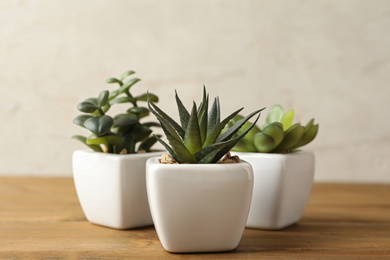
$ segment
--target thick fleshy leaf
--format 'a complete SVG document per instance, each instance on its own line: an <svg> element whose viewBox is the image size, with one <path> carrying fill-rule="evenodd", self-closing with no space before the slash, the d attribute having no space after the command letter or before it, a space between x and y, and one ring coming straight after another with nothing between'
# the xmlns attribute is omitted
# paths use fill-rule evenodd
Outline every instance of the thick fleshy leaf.
<svg viewBox="0 0 390 260"><path fill-rule="evenodd" d="M278 145L274 151L276 152L280 152L289 151L295 144L299 142L299 141L302 137L304 132L304 127L299 124L296 124L292 126L285 132L285 135L282 142Z"/></svg>
<svg viewBox="0 0 390 260"><path fill-rule="evenodd" d="M73 139L77 140L91 148L93 150L97 152L102 152L102 147L101 149L100 145L91 145L86 143L87 139L86 137L79 135L75 135L71 137L73 138L71 139Z"/></svg>
<svg viewBox="0 0 390 260"><path fill-rule="evenodd" d="M187 129L188 122L190 117L190 115L186 108L184 106L182 102L178 96L176 89L175 92L175 97L178 109L180 119L182 128L185 129Z"/></svg>
<svg viewBox="0 0 390 260"><path fill-rule="evenodd" d="M105 136L94 138L88 138L86 141L87 144L92 145L99 145L101 144L106 146L111 145L118 145L122 144L122 138L118 137L120 136L112 135L107 135L109 136Z"/></svg>
<svg viewBox="0 0 390 260"><path fill-rule="evenodd" d="M138 101L147 101L148 97L148 93L144 93L144 94L139 95L134 98ZM151 102L156 103L160 100L159 99L157 95L150 93L149 92L149 97Z"/></svg>
<svg viewBox="0 0 390 260"><path fill-rule="evenodd" d="M255 134L260 132L259 126L255 125L254 126L252 129L243 139L244 140L248 143L253 143L253 137ZM229 128L233 126L233 125L237 123L244 118L242 115L236 115L229 123L228 125ZM253 125L251 122L247 121L237 132L236 134L239 135L249 127ZM230 124L231 122L231 125L229 125Z"/></svg>
<svg viewBox="0 0 390 260"><path fill-rule="evenodd" d="M110 116L104 115L105 116L92 117L88 119L84 122L84 126L89 130L94 133L98 136L100 136L108 132L113 124L113 120Z"/></svg>
<svg viewBox="0 0 390 260"><path fill-rule="evenodd" d="M137 142L141 141L147 138L152 132L152 130L146 127L142 126L136 126L133 128L134 136L134 141Z"/></svg>
<svg viewBox="0 0 390 260"><path fill-rule="evenodd" d="M135 116L130 114L120 114L116 116L115 116L113 124L114 127L132 126L134 126L138 124L139 123L139 119Z"/></svg>
<svg viewBox="0 0 390 260"><path fill-rule="evenodd" d="M120 103L124 103L128 102L133 103L136 101L134 98L126 96L127 97L121 97L113 99L109 101L109 104L112 105Z"/></svg>
<svg viewBox="0 0 390 260"><path fill-rule="evenodd" d="M135 74L135 71L131 70L125 72L121 75L120 80L122 81L127 77L133 74Z"/></svg>
<svg viewBox="0 0 390 260"><path fill-rule="evenodd" d="M184 137L185 133L185 132L181 126L174 120L161 110L158 106L153 103L152 102L148 101L149 110L155 115L160 122L167 130L174 137L179 141L182 141Z"/></svg>
<svg viewBox="0 0 390 260"><path fill-rule="evenodd" d="M111 84L112 83L118 83L121 87L123 83L121 83L123 82L115 78L110 78L106 80L106 82Z"/></svg>
<svg viewBox="0 0 390 260"><path fill-rule="evenodd" d="M276 146L280 144L284 137L284 133L283 126L281 123L277 122L270 123L267 127L262 130L263 134L270 136L274 141L275 148Z"/></svg>
<svg viewBox="0 0 390 260"><path fill-rule="evenodd" d="M216 140L216 142L225 141L230 139L245 123L246 122L255 115L261 112L261 111L265 109L264 108L260 109L251 113L247 116L242 119L232 127L227 130L226 132L219 136ZM254 124L249 128L252 129L253 125L256 125Z"/></svg>
<svg viewBox="0 0 390 260"><path fill-rule="evenodd" d="M232 149L232 151L243 152L257 152L257 150L253 144L253 142L249 143L245 141L245 137L235 145Z"/></svg>
<svg viewBox="0 0 390 260"><path fill-rule="evenodd" d="M269 111L266 118L266 124L268 124L274 122L280 122L284 114L284 110L282 106L278 105L274 105Z"/></svg>
<svg viewBox="0 0 390 260"><path fill-rule="evenodd" d="M193 106L184 138L184 144L190 153L193 154L199 151L202 147L201 135L198 122L197 110L195 102L194 101Z"/></svg>
<svg viewBox="0 0 390 260"><path fill-rule="evenodd" d="M271 152L276 146L273 138L261 132L254 135L254 144L258 152L265 153Z"/></svg>
<svg viewBox="0 0 390 260"><path fill-rule="evenodd" d="M121 93L125 93L135 84L141 80L142 79L137 78L133 78L131 79L126 82L121 86L120 91Z"/></svg>
<svg viewBox="0 0 390 260"><path fill-rule="evenodd" d="M139 145L138 150L139 151L143 150L147 152L149 152L150 151L152 146L157 142L157 140L156 136L151 136L145 140ZM156 135L159 137L161 137L161 135Z"/></svg>
<svg viewBox="0 0 390 260"><path fill-rule="evenodd" d="M309 129L306 129L308 127L305 127L305 130L303 135L301 139L300 139L298 143L291 147L291 149L295 149L305 145L311 142L316 136L318 132L319 126L317 123L316 125L312 125Z"/></svg>
<svg viewBox="0 0 390 260"><path fill-rule="evenodd" d="M214 128L211 133L208 134L206 139L202 146L204 148L216 142L217 139L221 132L224 128L226 124L244 108L241 108L231 114L227 117L215 127ZM222 134L223 136L226 132Z"/></svg>
<svg viewBox="0 0 390 260"><path fill-rule="evenodd" d="M82 112L87 113L92 113L99 108L98 105L97 99L95 98L90 98L82 102L77 105L77 109Z"/></svg>
<svg viewBox="0 0 390 260"><path fill-rule="evenodd" d="M129 109L128 108L127 112L130 113L136 114L139 118L142 118L148 115L149 115L149 109L145 107L133 107Z"/></svg>
<svg viewBox="0 0 390 260"><path fill-rule="evenodd" d="M85 127L84 125L85 121L92 117L91 115L80 115L76 117L73 121L73 123L79 126Z"/></svg>
<svg viewBox="0 0 390 260"><path fill-rule="evenodd" d="M161 127L161 124L160 124L156 122L146 122L142 124L143 126L148 127Z"/></svg>
<svg viewBox="0 0 390 260"><path fill-rule="evenodd" d="M209 114L208 119L208 123L207 130L208 134L212 132L215 128L216 126L220 124L220 110L219 97L215 98Z"/></svg>
<svg viewBox="0 0 390 260"><path fill-rule="evenodd" d="M293 122L294 116L294 110L290 110L284 114L280 122L281 122L283 126L283 130L286 131L290 128Z"/></svg>
<svg viewBox="0 0 390 260"><path fill-rule="evenodd" d="M109 91L105 90L101 92L100 92L99 96L97 100L99 108L100 107L101 107L105 106L108 102L109 95Z"/></svg>

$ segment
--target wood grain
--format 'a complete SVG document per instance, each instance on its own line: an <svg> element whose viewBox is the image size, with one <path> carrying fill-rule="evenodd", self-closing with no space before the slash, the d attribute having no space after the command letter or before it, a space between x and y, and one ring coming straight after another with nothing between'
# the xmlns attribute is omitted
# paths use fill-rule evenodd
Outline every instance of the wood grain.
<svg viewBox="0 0 390 260"><path fill-rule="evenodd" d="M287 259L390 259L390 185L336 184L315 184L308 207L302 220L297 224L280 231L270 231L246 229L238 248L232 252L208 254L172 254L163 250L153 227L121 231L94 225L86 221L78 201L72 178L7 178L1 177L0 182L0 259L125 259L129 258L174 259Z"/></svg>

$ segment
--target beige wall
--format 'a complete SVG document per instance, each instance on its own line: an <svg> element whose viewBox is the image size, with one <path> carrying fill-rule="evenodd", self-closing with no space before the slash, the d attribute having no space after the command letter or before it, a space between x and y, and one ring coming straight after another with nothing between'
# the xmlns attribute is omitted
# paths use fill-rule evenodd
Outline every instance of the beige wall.
<svg viewBox="0 0 390 260"><path fill-rule="evenodd" d="M212 97L219 95L224 115L243 105L246 113L258 108L279 103L296 111L297 118L305 123L314 116L320 124L320 132L316 140L306 148L316 151L316 181L343 181L390 182L390 116L390 1L383 0L299 1L181 1L177 0L153 1L102 1L0 0L0 134L0 175L30 175L71 176L71 152L83 146L70 138L72 134L87 133L72 124L72 120L78 113L75 107L77 103L110 87L104 83L106 78L119 75L127 69L135 69L143 81L133 89L137 94L148 89L161 97L160 107L177 116L172 99L176 88L186 104L201 98L201 87L205 83Z"/></svg>

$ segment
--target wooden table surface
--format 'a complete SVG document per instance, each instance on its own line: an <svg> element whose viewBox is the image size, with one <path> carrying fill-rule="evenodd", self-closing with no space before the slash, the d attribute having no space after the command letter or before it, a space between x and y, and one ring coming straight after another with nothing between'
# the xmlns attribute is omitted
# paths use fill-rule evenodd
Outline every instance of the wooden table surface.
<svg viewBox="0 0 390 260"><path fill-rule="evenodd" d="M172 254L163 250L153 227L121 231L95 225L86 221L76 195L72 178L10 178L0 177L0 259L107 259L116 258L187 259L213 258L218 259L380 259L390 259L390 185L352 184L315 184L311 196L307 209L302 220L297 224L280 231L269 231L250 229L245 229L241 242L236 250L226 253L202 254Z"/></svg>

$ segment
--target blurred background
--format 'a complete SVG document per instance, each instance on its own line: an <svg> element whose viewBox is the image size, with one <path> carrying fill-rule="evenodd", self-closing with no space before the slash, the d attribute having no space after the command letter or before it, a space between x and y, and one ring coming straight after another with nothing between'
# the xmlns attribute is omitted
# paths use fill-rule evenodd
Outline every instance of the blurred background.
<svg viewBox="0 0 390 260"><path fill-rule="evenodd" d="M316 139L304 149L314 150L316 157L315 182L363 182L390 183L390 116L390 1L380 0L325 0L315 1L297 0L293 1L175 0L156 1L139 0L74 0L62 1L40 0L0 0L0 174L6 176L72 176L71 155L74 150L85 147L69 137L88 133L71 122L79 114L75 105L89 97L97 96L101 90L117 88L104 82L108 77L117 77L131 68L142 81L133 87L132 93L139 94L149 91L160 96L159 106L178 120L176 107L173 101L175 88L185 104L191 105L193 100L200 101L204 83L211 97L220 96L222 113L224 117L243 105L245 114L259 108L280 104L287 109L295 109L296 121L305 124L313 117L321 128ZM266 111L259 121L264 122Z"/></svg>

